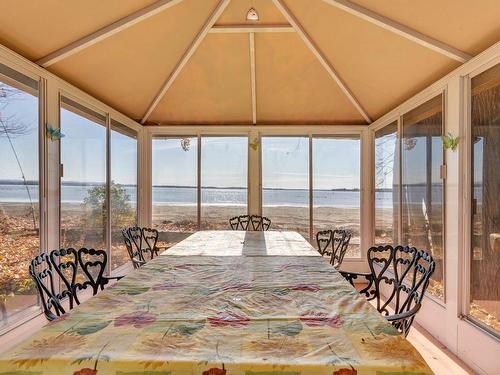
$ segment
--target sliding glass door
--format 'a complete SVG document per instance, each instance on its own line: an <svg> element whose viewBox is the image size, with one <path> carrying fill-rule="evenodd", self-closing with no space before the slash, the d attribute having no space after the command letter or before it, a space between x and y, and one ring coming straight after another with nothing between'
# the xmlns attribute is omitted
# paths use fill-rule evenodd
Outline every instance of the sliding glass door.
<svg viewBox="0 0 500 375"><path fill-rule="evenodd" d="M360 258L361 166L361 142L359 136L350 136L278 136L262 136L262 213L272 220L272 229L298 231L316 247L315 235L318 231L330 229L343 228L351 230L353 234L347 254L348 258Z"/></svg>
<svg viewBox="0 0 500 375"><path fill-rule="evenodd" d="M470 110L471 150L471 199L470 206L471 214L470 231L469 298L469 315L472 319L493 332L496 336L500 338L500 173L498 169L500 161L500 64L472 78L471 83L471 106Z"/></svg>
<svg viewBox="0 0 500 375"><path fill-rule="evenodd" d="M129 261L129 256L123 240L121 230L127 227L134 226L137 222L138 207L137 180L137 133L133 130L113 119L111 120L110 149L110 172L111 177L110 186L110 202L111 246L110 253L111 269L113 270Z"/></svg>
<svg viewBox="0 0 500 375"><path fill-rule="evenodd" d="M441 167L443 163L443 147L442 143L443 127L443 96L439 95L402 116L402 143L401 147L402 173L401 180L402 194L401 216L402 220L402 243L430 252L436 262L436 268L431 278L428 290L432 295L438 298L444 298L444 250L443 246L444 230L444 183L441 174Z"/></svg>
<svg viewBox="0 0 500 375"><path fill-rule="evenodd" d="M160 231L160 238L169 243L176 243L197 230L224 230L229 229L228 221L231 217L247 213L248 138L244 136L181 136L153 137L152 145L152 225Z"/></svg>
<svg viewBox="0 0 500 375"><path fill-rule="evenodd" d="M355 137L331 137L325 138L313 137L312 142L312 161L313 221L313 235L319 231L327 229L342 228L351 230L352 235L346 258L360 258L360 178L361 174L360 155L360 139Z"/></svg>
<svg viewBox="0 0 500 375"><path fill-rule="evenodd" d="M61 182L60 209L61 247L83 247L101 249L106 249L107 212L106 189L106 162L107 158L106 143L106 117L102 114L93 111L66 97L61 97L61 132L65 135L61 140Z"/></svg>
<svg viewBox="0 0 500 375"><path fill-rule="evenodd" d="M228 219L235 216L247 214L247 198L248 192L247 187L248 141L247 137L201 137L201 230L225 230L229 229Z"/></svg>
<svg viewBox="0 0 500 375"><path fill-rule="evenodd" d="M40 246L39 173L39 116L38 81L34 80L0 64L0 235L0 330L38 310L37 305L36 288L28 273L28 267L32 258L38 254Z"/></svg>
<svg viewBox="0 0 500 375"><path fill-rule="evenodd" d="M398 122L396 121L375 132L375 162L374 166L375 184L375 192L374 199L375 203L374 228L375 239L374 241L376 245L393 245L398 244L399 218L399 197L400 191L399 186L398 139Z"/></svg>
<svg viewBox="0 0 500 375"><path fill-rule="evenodd" d="M272 220L272 229L296 231L303 235L306 239L310 238L309 186L309 137L263 137L261 142L262 152L262 214Z"/></svg>
<svg viewBox="0 0 500 375"><path fill-rule="evenodd" d="M175 242L198 230L198 204L197 191L198 179L197 174L198 164L197 159L198 141L197 137L172 137L166 138L153 138L152 146L152 225L161 232L167 242Z"/></svg>

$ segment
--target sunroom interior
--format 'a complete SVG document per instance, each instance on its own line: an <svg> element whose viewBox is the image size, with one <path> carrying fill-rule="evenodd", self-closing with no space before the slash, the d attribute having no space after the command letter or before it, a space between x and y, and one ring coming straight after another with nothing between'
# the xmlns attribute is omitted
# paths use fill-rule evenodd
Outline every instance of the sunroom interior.
<svg viewBox="0 0 500 375"><path fill-rule="evenodd" d="M500 3L496 0L466 1L350 0L141 0L31 1L1 0L0 13L0 354L14 347L47 324L28 268L34 256L54 249L87 247L107 251L106 275L126 275L133 269L122 235L122 228L136 226L153 228L159 231L158 244L168 250L198 231L230 230L228 219L241 215L261 215L272 220L270 231L296 231L316 249L316 234L324 229L347 228L353 233L340 270L368 272L367 251L372 246L404 244L428 251L436 264L415 323L425 340L446 355L432 354L427 346L414 344L436 374L498 374L500 370L500 173L500 79Z"/></svg>

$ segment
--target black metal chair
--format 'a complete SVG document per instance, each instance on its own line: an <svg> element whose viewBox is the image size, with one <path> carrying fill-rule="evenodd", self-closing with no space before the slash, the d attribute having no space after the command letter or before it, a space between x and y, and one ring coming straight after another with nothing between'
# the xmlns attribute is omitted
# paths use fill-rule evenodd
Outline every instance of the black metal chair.
<svg viewBox="0 0 500 375"><path fill-rule="evenodd" d="M249 231L247 230L256 231L266 231L270 228L271 224L271 220L265 217L258 215L242 215L229 219L229 224L232 230L238 230L240 229L244 231Z"/></svg>
<svg viewBox="0 0 500 375"><path fill-rule="evenodd" d="M128 238L124 238L125 245L130 258L134 269L137 269L143 266L147 262L143 259L142 255L142 252L137 251L136 248L134 251L134 248L131 242Z"/></svg>
<svg viewBox="0 0 500 375"><path fill-rule="evenodd" d="M106 270L108 258L106 251L92 249L82 248L77 251L78 257L78 262L81 269L86 277L86 280L81 283L76 283L76 288L80 290L86 289L87 287L91 287L94 295L98 293L99 290L103 290L105 286L112 280L120 280L123 276L114 277L104 276Z"/></svg>
<svg viewBox="0 0 500 375"><path fill-rule="evenodd" d="M136 226L128 228L122 229L122 233L127 251L135 269L139 268L147 262L157 256L161 250L167 249L167 247L159 247L157 244L159 237L159 233L156 229L145 227L143 228Z"/></svg>
<svg viewBox="0 0 500 375"><path fill-rule="evenodd" d="M29 272L34 281L37 286L45 316L50 322L67 311L63 306L64 301L67 299L70 310L81 303L78 297L79 292L90 287L93 295L97 294L99 290L103 290L106 284L113 280L118 280L123 277L110 277L104 276L107 264L107 253L103 250L98 250L82 248L77 251L73 248L53 250L50 254L43 253L34 258L29 267ZM58 280L63 281L58 284Z"/></svg>
<svg viewBox="0 0 500 375"><path fill-rule="evenodd" d="M132 244L136 249L138 251L142 254L143 244L143 239L142 228L137 226L132 226L134 227L129 227L127 230L128 237L130 240Z"/></svg>
<svg viewBox="0 0 500 375"><path fill-rule="evenodd" d="M158 230L151 228L144 227L143 229L142 227L142 234L145 247L143 247L142 251L148 253L149 255L149 259L153 259L156 255L157 257L159 251L161 249L157 247L157 243L159 235Z"/></svg>
<svg viewBox="0 0 500 375"><path fill-rule="evenodd" d="M238 230L239 226L239 217L237 216L230 218L229 221L230 228L233 230Z"/></svg>
<svg viewBox="0 0 500 375"><path fill-rule="evenodd" d="M258 215L251 215L250 219L252 226L253 231L266 231L270 228L271 224L271 220L266 217Z"/></svg>
<svg viewBox="0 0 500 375"><path fill-rule="evenodd" d="M71 302L73 299L73 292L70 290L64 290L58 294L57 290L58 290L55 284L57 281L57 275L54 274L54 270L48 254L42 253L34 258L31 262L29 268L29 273L37 287L44 314L49 321L52 321L66 312L62 305L61 301L65 298L70 298Z"/></svg>
<svg viewBox="0 0 500 375"><path fill-rule="evenodd" d="M331 230L324 230L316 233L317 250L322 256L324 255L331 256L332 251L330 250L332 244L333 236L333 231Z"/></svg>
<svg viewBox="0 0 500 375"><path fill-rule="evenodd" d="M352 231L345 229L335 229L332 233L332 250L330 259L330 263L334 268L339 269L342 263L348 248L349 243L352 236Z"/></svg>
<svg viewBox="0 0 500 375"><path fill-rule="evenodd" d="M421 309L421 304L431 276L435 269L435 261L427 252L408 246L398 246L394 247L388 246L371 247L368 251L367 258L370 269L370 273L359 273L340 271L343 276L354 286L354 280L363 276L369 284L359 292L366 296L367 300L376 300L376 309L406 337L417 313ZM381 292L384 291L386 298L382 298ZM395 312L391 314L389 307Z"/></svg>
<svg viewBox="0 0 500 375"><path fill-rule="evenodd" d="M245 231L247 231L249 227L250 223L250 219L251 219L250 215L240 215L238 217L240 228Z"/></svg>

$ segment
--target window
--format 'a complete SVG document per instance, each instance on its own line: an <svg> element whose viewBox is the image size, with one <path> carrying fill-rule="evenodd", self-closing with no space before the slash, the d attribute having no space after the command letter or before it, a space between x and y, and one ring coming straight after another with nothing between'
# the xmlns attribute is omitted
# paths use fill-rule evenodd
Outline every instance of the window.
<svg viewBox="0 0 500 375"><path fill-rule="evenodd" d="M248 142L247 137L201 137L201 228L205 230L227 230L229 218L247 213L247 164Z"/></svg>
<svg viewBox="0 0 500 375"><path fill-rule="evenodd" d="M399 204L399 183L397 141L398 122L396 121L375 132L375 194L374 198L375 202L375 220L374 224L375 242L376 245L384 245L388 244L393 245L398 244Z"/></svg>
<svg viewBox="0 0 500 375"><path fill-rule="evenodd" d="M37 310L37 293L36 288L28 273L28 267L31 259L39 253L40 216L39 205L39 115L38 82L0 64L0 243L0 321L0 329L18 320L32 309Z"/></svg>
<svg viewBox="0 0 500 375"><path fill-rule="evenodd" d="M313 187L313 235L318 231L327 229L340 228L345 228L353 231L346 257L351 258L357 258L361 257L360 247L360 138L342 138L338 137L322 138L315 137L312 141Z"/></svg>
<svg viewBox="0 0 500 375"><path fill-rule="evenodd" d="M421 249L429 251L436 262L436 269L432 276L428 290L434 297L444 298L443 273L444 193L444 185L440 175L440 170L443 163L443 148L442 144L443 124L443 97L439 95L406 114L402 117L402 202L402 243Z"/></svg>
<svg viewBox="0 0 500 375"><path fill-rule="evenodd" d="M309 139L305 137L263 137L261 142L262 152L262 214L272 220L272 229L296 231L302 234L306 239L310 239L309 186Z"/></svg>
<svg viewBox="0 0 500 375"><path fill-rule="evenodd" d="M129 256L124 244L121 229L136 225L137 219L137 133L133 130L118 122L112 119L111 122L111 140L110 145L111 156L110 208L111 232L111 244L110 259L111 269L113 270L129 261Z"/></svg>
<svg viewBox="0 0 500 375"><path fill-rule="evenodd" d="M472 179L471 184L472 191L471 216L470 292L470 302L469 313L471 317L492 329L500 334L500 195L500 175L498 168L500 161L500 64L496 66L473 78L471 82L471 108L470 112L471 130L471 175Z"/></svg>
<svg viewBox="0 0 500 375"><path fill-rule="evenodd" d="M66 97L61 97L61 130L65 137L61 139L61 162L63 166L61 181L61 217L61 246L78 248L84 246L88 248L105 249L106 245L107 212L106 185L106 117L87 108Z"/></svg>
<svg viewBox="0 0 500 375"><path fill-rule="evenodd" d="M174 243L184 238L189 234L198 230L197 191L197 148L198 141L196 137L178 138L154 138L152 144L152 225L161 232L161 236L169 243Z"/></svg>

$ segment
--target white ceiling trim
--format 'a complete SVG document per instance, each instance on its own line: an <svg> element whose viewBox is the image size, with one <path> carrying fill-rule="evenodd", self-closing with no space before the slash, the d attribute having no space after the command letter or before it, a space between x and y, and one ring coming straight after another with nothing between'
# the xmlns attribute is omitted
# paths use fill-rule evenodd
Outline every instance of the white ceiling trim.
<svg viewBox="0 0 500 375"><path fill-rule="evenodd" d="M195 52L212 27L229 4L231 0L220 0L218 4L207 20L204 25L183 55L170 75L161 87L158 93L148 108L141 121L142 124L144 124L158 105L159 103L187 63Z"/></svg>
<svg viewBox="0 0 500 375"><path fill-rule="evenodd" d="M472 56L451 46L399 23L363 7L348 0L322 0L326 3L329 4L360 18L394 33L450 58L463 63L471 59Z"/></svg>
<svg viewBox="0 0 500 375"><path fill-rule="evenodd" d="M292 13L281 0L273 0L273 2L287 20L294 28L298 34L328 73L331 77L338 85L343 92L358 111L368 123L373 122L360 103L335 70L315 44L308 34L305 31Z"/></svg>
<svg viewBox="0 0 500 375"><path fill-rule="evenodd" d="M105 39L153 16L169 8L182 2L184 0L160 0L125 17L101 29L86 36L63 47L36 61L37 64L45 68L81 51Z"/></svg>

